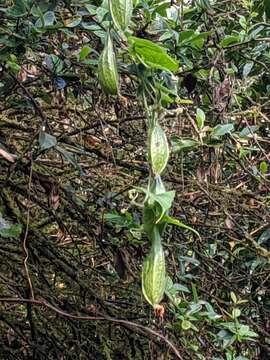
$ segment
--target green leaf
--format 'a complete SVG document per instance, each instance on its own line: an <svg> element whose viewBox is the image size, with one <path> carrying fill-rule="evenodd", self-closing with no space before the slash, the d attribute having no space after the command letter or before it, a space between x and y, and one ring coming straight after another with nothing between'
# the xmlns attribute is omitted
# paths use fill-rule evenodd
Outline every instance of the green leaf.
<svg viewBox="0 0 270 360"><path fill-rule="evenodd" d="M178 138L177 136L173 135L171 138L172 149L172 153L176 153L181 151L185 149L189 149L195 147L199 145L198 141L195 140L190 138L184 139Z"/></svg>
<svg viewBox="0 0 270 360"><path fill-rule="evenodd" d="M199 130L201 130L204 126L205 119L205 115L204 111L199 108L197 108L196 117L197 127L198 125Z"/></svg>
<svg viewBox="0 0 270 360"><path fill-rule="evenodd" d="M201 239L200 234L195 230L187 225L186 225L178 220L167 215L166 214L162 220L163 221L169 224L171 224L190 231L197 235L199 239Z"/></svg>
<svg viewBox="0 0 270 360"><path fill-rule="evenodd" d="M268 0L264 0L264 4L265 12L267 18L270 19L270 1Z"/></svg>
<svg viewBox="0 0 270 360"><path fill-rule="evenodd" d="M264 242L265 244L269 241L270 237L270 229L266 229L268 230L263 231L261 235L259 237L257 241L259 245L263 244Z"/></svg>
<svg viewBox="0 0 270 360"><path fill-rule="evenodd" d="M195 36L195 31L191 30L183 30L185 31L181 31L179 35L179 39L178 43L179 45L183 45L188 42L191 38Z"/></svg>
<svg viewBox="0 0 270 360"><path fill-rule="evenodd" d="M157 224L158 224L165 214L171 207L175 196L175 191L169 191L164 193L156 195L151 193L149 193L149 202L153 202L158 203L160 207L158 213L158 217L155 222Z"/></svg>
<svg viewBox="0 0 270 360"><path fill-rule="evenodd" d="M188 293L190 293L190 290L185 286L177 283L173 285L173 287L176 291L180 291Z"/></svg>
<svg viewBox="0 0 270 360"><path fill-rule="evenodd" d="M123 216L113 213L108 213L104 214L104 220L107 222L119 225L119 226L124 227L128 225L129 221L125 216Z"/></svg>
<svg viewBox="0 0 270 360"><path fill-rule="evenodd" d="M132 216L130 213L126 212L122 215L120 215L115 211L113 212L104 214L104 220L109 223L112 224L116 225L122 228L129 228L127 229L139 228L139 225L134 221Z"/></svg>
<svg viewBox="0 0 270 360"><path fill-rule="evenodd" d="M246 30L247 26L247 20L244 16L240 15L239 18L239 23L244 30Z"/></svg>
<svg viewBox="0 0 270 360"><path fill-rule="evenodd" d="M234 304L237 304L237 298L234 292L231 291L230 294L232 300Z"/></svg>
<svg viewBox="0 0 270 360"><path fill-rule="evenodd" d="M175 191L167 191L162 193L156 194L153 193L147 189L146 189L139 187L134 187L137 191L145 193L146 197L144 203L144 208L145 210L149 210L147 214L148 218L149 216L148 222L154 215L155 221L153 221L154 224L158 224L163 217L166 212L171 208L175 195Z"/></svg>
<svg viewBox="0 0 270 360"><path fill-rule="evenodd" d="M10 227L2 228L0 226L0 235L5 238L13 238L17 239L19 236L21 232L22 228L20 224L15 224L13 225L8 226Z"/></svg>
<svg viewBox="0 0 270 360"><path fill-rule="evenodd" d="M185 314L189 316L197 313L202 310L202 304L200 303L198 303L198 294L195 294L195 297L193 293L193 296L195 303L194 303L189 306L189 310Z"/></svg>
<svg viewBox="0 0 270 360"><path fill-rule="evenodd" d="M7 61L7 66L13 73L17 74L20 70L21 69L20 65L19 65L15 62L11 61Z"/></svg>
<svg viewBox="0 0 270 360"><path fill-rule="evenodd" d="M155 224L155 219L156 217L154 209L149 207L150 206L144 206L143 211L143 223L144 231L150 236L153 230L153 228Z"/></svg>
<svg viewBox="0 0 270 360"><path fill-rule="evenodd" d="M55 15L53 11L48 11L43 15L42 16L42 20L41 18L37 20L37 22L35 24L36 27L40 28L53 25L56 19L55 20Z"/></svg>
<svg viewBox="0 0 270 360"><path fill-rule="evenodd" d="M135 54L140 61L146 66L152 68L174 72L178 70L179 66L178 62L167 54L165 49L149 40L137 38L129 35L128 40L129 46L129 50L131 54Z"/></svg>
<svg viewBox="0 0 270 360"><path fill-rule="evenodd" d="M232 311L232 315L233 319L234 319L238 318L241 314L241 310L238 308L234 308Z"/></svg>
<svg viewBox="0 0 270 360"><path fill-rule="evenodd" d="M190 264L188 263L195 265L193 266L198 266L200 265L200 261L198 259L188 256L179 256L179 261L181 261Z"/></svg>
<svg viewBox="0 0 270 360"><path fill-rule="evenodd" d="M91 51L91 48L87 45L85 45L81 50L79 54L79 60L81 61L85 59Z"/></svg>
<svg viewBox="0 0 270 360"><path fill-rule="evenodd" d="M257 132L259 128L257 127L259 126L253 125L251 126L244 127L240 132L239 135L241 137L246 137L250 135L252 135L256 132Z"/></svg>
<svg viewBox="0 0 270 360"><path fill-rule="evenodd" d="M227 323L222 323L219 325L223 327L223 328L232 332L235 333L237 332L239 328L239 324L237 324L234 322L225 322Z"/></svg>
<svg viewBox="0 0 270 360"><path fill-rule="evenodd" d="M196 304L198 301L198 293L196 287L196 286L193 282L192 285L192 290L193 300Z"/></svg>
<svg viewBox="0 0 270 360"><path fill-rule="evenodd" d="M161 4L156 7L155 11L160 15L161 15L161 16L166 18L167 17L167 13L166 10L171 7L171 2L169 1L165 1L167 2L160 2Z"/></svg>
<svg viewBox="0 0 270 360"><path fill-rule="evenodd" d="M191 30L187 30L182 32L179 34L178 46L182 47L184 46L188 46L193 48L197 50L201 49L203 45L205 40L211 33L211 31L207 32L199 33Z"/></svg>
<svg viewBox="0 0 270 360"><path fill-rule="evenodd" d="M20 235L22 230L22 226L19 224L12 224L3 219L2 215L0 213L0 236L2 236L4 238L13 238L17 239Z"/></svg>
<svg viewBox="0 0 270 360"><path fill-rule="evenodd" d="M249 74L251 71L253 67L254 63L253 61L246 63L243 68L243 78L246 78Z"/></svg>
<svg viewBox="0 0 270 360"><path fill-rule="evenodd" d="M82 17L80 16L75 16L69 19L64 22L65 26L69 28L73 28L79 25L82 19Z"/></svg>
<svg viewBox="0 0 270 360"><path fill-rule="evenodd" d="M57 74L59 74L62 70L64 65L62 60L57 56L53 54L49 54L51 55L46 55L43 61L43 65L51 71Z"/></svg>
<svg viewBox="0 0 270 360"><path fill-rule="evenodd" d="M224 48L234 43L238 43L239 41L239 36L229 36L225 37L225 38L221 40L219 45Z"/></svg>
<svg viewBox="0 0 270 360"><path fill-rule="evenodd" d="M46 150L51 148L55 146L57 142L56 138L53 136L47 133L42 130L40 130L39 135L39 143L41 150Z"/></svg>
<svg viewBox="0 0 270 360"><path fill-rule="evenodd" d="M6 14L12 16L16 17L20 17L26 15L27 13L27 2L24 0L13 0L13 6L9 8L6 10Z"/></svg>
<svg viewBox="0 0 270 360"><path fill-rule="evenodd" d="M250 329L248 325L243 325L239 324L239 328L238 333L240 336L249 337L258 337L258 334L254 332L251 330Z"/></svg>
<svg viewBox="0 0 270 360"><path fill-rule="evenodd" d="M266 162L264 161L263 160L260 164L260 171L264 176L267 172L268 167Z"/></svg>
<svg viewBox="0 0 270 360"><path fill-rule="evenodd" d="M189 45L193 48L198 50L202 48L204 44L205 40L211 33L212 32L204 32L206 33L197 34L193 37L192 37Z"/></svg>
<svg viewBox="0 0 270 360"><path fill-rule="evenodd" d="M211 136L214 137L219 137L229 133L234 130L234 125L230 123L228 124L223 124L225 125L220 124L214 127Z"/></svg>
<svg viewBox="0 0 270 360"><path fill-rule="evenodd" d="M221 326L225 329L228 330L234 334L236 334L239 336L244 337L248 338L247 337L251 338L258 337L258 334L250 330L249 326L247 325L240 324L236 322L228 322L224 323L221 323L220 326Z"/></svg>

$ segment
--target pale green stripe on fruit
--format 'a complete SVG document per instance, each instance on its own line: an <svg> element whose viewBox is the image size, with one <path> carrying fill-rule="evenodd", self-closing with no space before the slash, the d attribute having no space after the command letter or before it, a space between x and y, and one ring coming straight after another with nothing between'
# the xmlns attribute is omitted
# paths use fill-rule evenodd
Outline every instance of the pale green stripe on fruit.
<svg viewBox="0 0 270 360"><path fill-rule="evenodd" d="M169 148L167 138L165 133L162 129L158 122L156 122L152 129L151 128L149 145L150 149L149 150L151 163L153 172L156 176L161 174L162 172L165 168L167 164L169 157Z"/></svg>
<svg viewBox="0 0 270 360"><path fill-rule="evenodd" d="M160 303L164 295L165 287L165 276L166 276L164 252L160 240L154 241L151 248L150 252L146 258L143 264L142 277L142 288L143 294L145 298L152 306L156 305Z"/></svg>
<svg viewBox="0 0 270 360"><path fill-rule="evenodd" d="M132 16L133 6L133 0L109 0L110 11L114 25L119 30L125 31L129 25Z"/></svg>
<svg viewBox="0 0 270 360"><path fill-rule="evenodd" d="M101 86L103 90L106 94L116 95L118 92L119 77L117 69L116 58L113 48L113 44L109 32L106 38L105 46L100 56L98 67L98 78Z"/></svg>

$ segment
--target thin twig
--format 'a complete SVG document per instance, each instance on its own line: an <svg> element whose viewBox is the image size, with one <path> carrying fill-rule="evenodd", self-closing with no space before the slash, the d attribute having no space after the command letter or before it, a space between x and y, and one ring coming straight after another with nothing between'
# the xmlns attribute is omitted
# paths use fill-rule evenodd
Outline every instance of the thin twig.
<svg viewBox="0 0 270 360"><path fill-rule="evenodd" d="M31 162L29 178L28 187L28 192L27 207L28 207L27 211L26 228L23 243L23 248L25 253L24 266L27 279L29 286L30 294L30 298L33 299L34 299L34 292L32 283L30 275L28 266L28 262L29 254L27 246L27 240L29 228L30 214L30 205L29 207L30 199L30 195L32 179L32 170L33 166L32 165L32 160Z"/></svg>

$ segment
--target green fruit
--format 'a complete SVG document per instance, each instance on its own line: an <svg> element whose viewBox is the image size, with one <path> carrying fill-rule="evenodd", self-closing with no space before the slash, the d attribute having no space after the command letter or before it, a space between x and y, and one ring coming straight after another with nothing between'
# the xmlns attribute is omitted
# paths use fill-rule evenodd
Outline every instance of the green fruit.
<svg viewBox="0 0 270 360"><path fill-rule="evenodd" d="M146 258L143 264L142 275L142 291L145 298L152 306L158 305L161 301L164 295L165 287L165 276L166 278L165 261L164 252L161 244L161 240L157 227L155 230L155 239L152 244L150 252Z"/></svg>
<svg viewBox="0 0 270 360"><path fill-rule="evenodd" d="M149 157L151 162L152 168L153 173L157 176L158 176L162 173L166 166L169 158L169 148L167 138L165 133L162 129L158 122L156 121L154 125L150 130L149 139Z"/></svg>
<svg viewBox="0 0 270 360"><path fill-rule="evenodd" d="M117 29L121 31L125 31L127 28L130 22L132 16L133 6L133 0L109 0L110 11L113 22L116 28Z"/></svg>
<svg viewBox="0 0 270 360"><path fill-rule="evenodd" d="M103 90L107 94L114 95L118 94L119 78L116 61L116 57L113 48L113 44L109 32L108 33L106 39L105 46L100 56L98 67L98 76L99 82Z"/></svg>

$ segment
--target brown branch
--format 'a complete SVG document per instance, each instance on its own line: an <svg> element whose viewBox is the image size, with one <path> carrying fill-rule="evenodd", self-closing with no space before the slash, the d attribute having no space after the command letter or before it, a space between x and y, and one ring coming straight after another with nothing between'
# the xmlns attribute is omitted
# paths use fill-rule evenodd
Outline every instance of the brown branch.
<svg viewBox="0 0 270 360"><path fill-rule="evenodd" d="M18 298L12 298L4 297L0 299L0 303L13 303L30 304L45 307L53 311L59 315L73 320L86 321L107 321L117 323L127 327L131 329L136 329L140 332L148 333L152 337L158 338L166 343L169 348L174 352L178 359L183 360L183 359L175 345L163 335L158 332L151 329L145 326L126 320L113 318L105 315L95 316L83 316L70 314L66 312L51 304L45 300L28 299Z"/></svg>
<svg viewBox="0 0 270 360"><path fill-rule="evenodd" d="M9 75L12 77L12 78L18 85L23 91L32 104L34 108L36 113L42 120L44 124L47 124L47 120L43 112L43 111L38 103L34 98L27 88L12 74Z"/></svg>

